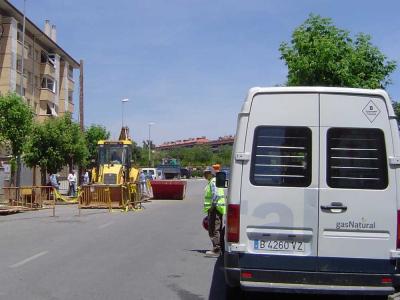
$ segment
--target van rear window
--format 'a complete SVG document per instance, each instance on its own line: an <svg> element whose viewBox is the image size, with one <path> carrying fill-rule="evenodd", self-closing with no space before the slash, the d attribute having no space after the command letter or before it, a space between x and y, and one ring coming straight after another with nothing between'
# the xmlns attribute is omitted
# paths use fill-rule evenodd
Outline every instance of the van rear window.
<svg viewBox="0 0 400 300"><path fill-rule="evenodd" d="M305 187L310 185L311 181L311 130L306 127L261 126L255 129L250 180L252 184L264 186L282 186Z"/></svg>
<svg viewBox="0 0 400 300"><path fill-rule="evenodd" d="M328 130L327 139L327 185L334 188L363 189L385 189L388 184L387 165L384 134L380 129L333 128Z"/></svg>

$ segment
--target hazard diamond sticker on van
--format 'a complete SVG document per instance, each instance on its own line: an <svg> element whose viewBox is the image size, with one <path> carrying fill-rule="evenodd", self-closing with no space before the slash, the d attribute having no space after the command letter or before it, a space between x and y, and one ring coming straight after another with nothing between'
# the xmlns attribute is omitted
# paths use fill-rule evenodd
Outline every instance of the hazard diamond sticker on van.
<svg viewBox="0 0 400 300"><path fill-rule="evenodd" d="M379 108L375 105L373 101L372 100L364 107L363 111L364 115L368 118L371 123L376 119L380 112Z"/></svg>

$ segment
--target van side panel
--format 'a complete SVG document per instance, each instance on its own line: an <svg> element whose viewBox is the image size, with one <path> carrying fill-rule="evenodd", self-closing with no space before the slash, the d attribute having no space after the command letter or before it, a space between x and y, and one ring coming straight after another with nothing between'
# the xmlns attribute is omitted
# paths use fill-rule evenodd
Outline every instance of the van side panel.
<svg viewBox="0 0 400 300"><path fill-rule="evenodd" d="M233 147L233 153L231 163L231 168L230 172L231 176L229 184L230 186L228 190L227 200L227 204L240 204L241 184L241 178L243 162L235 159L235 154L244 152L244 150L248 120L248 114L241 113L238 117L237 128L235 139ZM233 174L239 174L234 176Z"/></svg>

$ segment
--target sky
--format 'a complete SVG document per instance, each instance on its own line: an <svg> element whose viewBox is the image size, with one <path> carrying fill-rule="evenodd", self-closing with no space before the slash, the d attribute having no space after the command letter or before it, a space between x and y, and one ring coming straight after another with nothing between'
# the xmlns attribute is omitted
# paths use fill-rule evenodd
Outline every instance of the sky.
<svg viewBox="0 0 400 300"><path fill-rule="evenodd" d="M400 61L400 1L396 0L335 0L167 0L118 0L114 1L92 0L26 0L26 16L43 29L45 18L57 26L57 43L77 60L84 59L85 125L97 124L104 125L116 139L121 127L123 106L125 125L129 126L132 139L139 143L148 138L149 122L155 123L151 128L151 138L157 144L167 141L202 136L212 139L235 133L237 116L249 88L256 86L273 86L286 82L287 69L278 50L280 43L290 40L292 31L312 13L331 18L336 26L350 31L352 35L362 32L372 35L372 42L390 59ZM387 89L393 100L400 100L400 65L391 76L393 83ZM79 73L75 71L75 109L77 118L79 102L78 93ZM24 0L10 0L16 7L22 10ZM125 104L120 101L125 98L130 99Z"/></svg>

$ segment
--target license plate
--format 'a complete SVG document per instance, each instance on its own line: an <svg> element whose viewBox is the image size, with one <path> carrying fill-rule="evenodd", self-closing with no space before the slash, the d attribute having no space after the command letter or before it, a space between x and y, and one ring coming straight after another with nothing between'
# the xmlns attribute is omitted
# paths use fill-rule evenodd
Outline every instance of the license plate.
<svg viewBox="0 0 400 300"><path fill-rule="evenodd" d="M296 252L305 252L305 243L300 241L293 241L271 240L254 240L254 249L257 250L279 251Z"/></svg>

